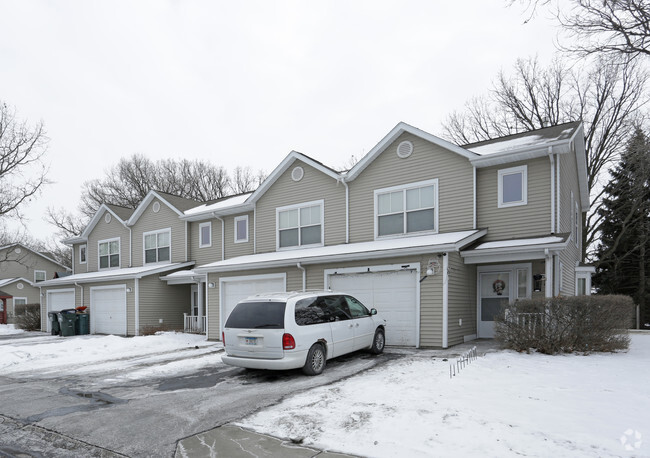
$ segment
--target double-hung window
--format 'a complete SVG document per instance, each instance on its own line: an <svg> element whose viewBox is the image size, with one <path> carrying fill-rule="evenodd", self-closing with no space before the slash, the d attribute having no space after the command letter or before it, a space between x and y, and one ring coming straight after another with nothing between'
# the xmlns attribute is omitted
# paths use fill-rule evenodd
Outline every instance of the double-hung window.
<svg viewBox="0 0 650 458"><path fill-rule="evenodd" d="M99 264L99 269L118 268L120 265L120 238L107 240L98 242Z"/></svg>
<svg viewBox="0 0 650 458"><path fill-rule="evenodd" d="M46 279L46 271L39 270L35 270L34 273L34 281L37 282L45 281Z"/></svg>
<svg viewBox="0 0 650 458"><path fill-rule="evenodd" d="M164 229L164 230L148 232L144 234L144 256L145 264L152 263L166 262L170 261L170 253L171 233L171 229Z"/></svg>
<svg viewBox="0 0 650 458"><path fill-rule="evenodd" d="M514 206L527 205L527 165L498 170L498 208L502 208Z"/></svg>
<svg viewBox="0 0 650 458"><path fill-rule="evenodd" d="M284 207L276 209L277 230L277 249L295 247L321 245L323 244L323 211L324 205L323 201L317 201L288 207Z"/></svg>
<svg viewBox="0 0 650 458"><path fill-rule="evenodd" d="M239 216L234 218L234 243L241 243L248 242L248 215Z"/></svg>
<svg viewBox="0 0 650 458"><path fill-rule="evenodd" d="M438 179L402 186L376 190L375 197L376 221L375 225L377 237L404 235L414 233L437 231L438 187Z"/></svg>

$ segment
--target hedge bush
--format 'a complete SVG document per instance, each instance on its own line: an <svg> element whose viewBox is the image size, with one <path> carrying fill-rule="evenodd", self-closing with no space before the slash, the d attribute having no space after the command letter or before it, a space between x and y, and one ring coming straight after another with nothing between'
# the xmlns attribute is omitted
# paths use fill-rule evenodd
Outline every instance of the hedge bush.
<svg viewBox="0 0 650 458"><path fill-rule="evenodd" d="M613 351L627 349L630 341L627 330L634 326L634 303L630 297L618 295L606 295L602 296L584 296L545 298L522 300L504 306L495 320L496 330L496 339L506 348L522 351L534 350L547 354L578 352L584 353Z"/></svg>
<svg viewBox="0 0 650 458"><path fill-rule="evenodd" d="M41 323L40 304L28 304L20 307L22 312L20 314L17 306L16 310L16 314L14 318L15 326L26 331L37 331L41 330ZM22 308L22 307L24 307L24 312Z"/></svg>

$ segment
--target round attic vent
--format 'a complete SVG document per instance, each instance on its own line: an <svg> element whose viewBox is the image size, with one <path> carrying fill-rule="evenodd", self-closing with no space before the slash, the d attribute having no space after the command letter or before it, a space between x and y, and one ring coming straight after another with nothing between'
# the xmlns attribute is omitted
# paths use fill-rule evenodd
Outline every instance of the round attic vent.
<svg viewBox="0 0 650 458"><path fill-rule="evenodd" d="M21 254L22 250L20 247L18 247L14 250L16 254Z"/></svg>
<svg viewBox="0 0 650 458"><path fill-rule="evenodd" d="M402 158L406 158L410 156L412 154L413 150L413 146L412 142L408 141L403 141L398 145L397 149L397 153L398 157Z"/></svg>
<svg viewBox="0 0 650 458"><path fill-rule="evenodd" d="M157 201L153 203L152 209L154 213L158 213L160 210L160 203Z"/></svg>
<svg viewBox="0 0 650 458"><path fill-rule="evenodd" d="M19 283L16 285L17 289L22 290L24 287L25 286L21 283Z"/></svg>
<svg viewBox="0 0 650 458"><path fill-rule="evenodd" d="M304 176L304 170L302 167L298 166L292 170L291 177L293 181L297 182L301 180Z"/></svg>
<svg viewBox="0 0 650 458"><path fill-rule="evenodd" d="M111 214L107 212L105 215L104 219L106 223L110 223L112 218Z"/></svg>

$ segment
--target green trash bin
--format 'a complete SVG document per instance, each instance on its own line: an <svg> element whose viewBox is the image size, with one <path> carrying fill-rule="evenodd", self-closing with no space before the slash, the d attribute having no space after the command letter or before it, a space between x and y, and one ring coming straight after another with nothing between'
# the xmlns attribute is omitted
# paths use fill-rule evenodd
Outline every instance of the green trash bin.
<svg viewBox="0 0 650 458"><path fill-rule="evenodd" d="M75 335L75 331L76 313L74 309L69 310L63 310L58 313L58 319L61 330L61 335L65 337Z"/></svg>
<svg viewBox="0 0 650 458"><path fill-rule="evenodd" d="M76 323L75 327L76 335L89 335L89 314L85 313L76 313Z"/></svg>
<svg viewBox="0 0 650 458"><path fill-rule="evenodd" d="M59 335L60 333L60 328L58 318L58 313L56 312L48 312L48 318L51 324L51 335Z"/></svg>

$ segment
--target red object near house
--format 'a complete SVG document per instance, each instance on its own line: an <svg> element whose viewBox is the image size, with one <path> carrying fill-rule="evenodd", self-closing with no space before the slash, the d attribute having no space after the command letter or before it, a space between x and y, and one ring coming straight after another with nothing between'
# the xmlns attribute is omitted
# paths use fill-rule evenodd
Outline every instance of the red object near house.
<svg viewBox="0 0 650 458"><path fill-rule="evenodd" d="M7 324L7 299L14 297L6 293L2 291L0 291L0 324Z"/></svg>

